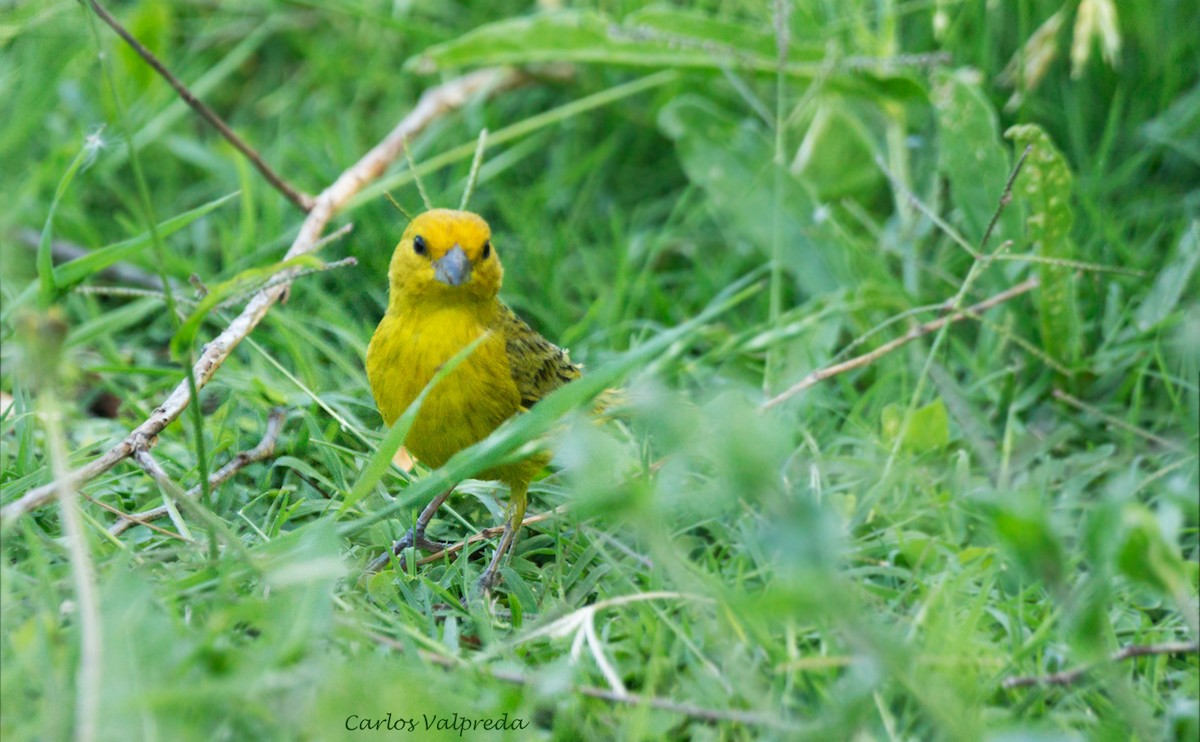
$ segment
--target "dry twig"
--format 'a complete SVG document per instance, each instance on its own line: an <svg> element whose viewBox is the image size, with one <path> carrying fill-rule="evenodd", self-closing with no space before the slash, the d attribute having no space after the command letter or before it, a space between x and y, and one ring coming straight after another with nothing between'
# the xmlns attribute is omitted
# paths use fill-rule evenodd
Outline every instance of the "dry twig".
<svg viewBox="0 0 1200 742"><path fill-rule="evenodd" d="M775 406L826 379L870 364L887 354L920 337L937 331L947 324L978 316L987 310L1038 287L1039 279L1034 277L972 306L912 328L904 335L880 346L874 350L846 361L813 371L792 387L761 405L760 409L765 410Z"/></svg>
<svg viewBox="0 0 1200 742"><path fill-rule="evenodd" d="M313 197L292 187L268 165L256 151L246 143L211 109L199 99L163 65L161 61L135 38L96 0L90 0L90 5L94 12L122 38L130 47L176 91L182 100L215 128L225 139L248 159L272 186L302 210L310 211L315 204Z"/></svg>
<svg viewBox="0 0 1200 742"><path fill-rule="evenodd" d="M1176 642L1153 645L1133 645L1127 646L1111 655L1107 661L1111 663L1119 662L1135 657L1170 654L1184 654L1200 652L1200 642ZM1063 686L1073 684L1097 666L1093 664L1078 668L1042 676L1027 676L1011 677L1004 680L1001 686L1006 689L1043 685L1052 685Z"/></svg>
<svg viewBox="0 0 1200 742"><path fill-rule="evenodd" d="M140 514L131 515L125 513L119 509L102 501L86 495L82 495L91 503L119 517L133 521L128 525L142 525L163 535L190 544L192 540L184 537L179 534L164 528L157 526L150 522L140 519ZM167 509L163 508L164 514Z"/></svg>
<svg viewBox="0 0 1200 742"><path fill-rule="evenodd" d="M229 479L244 467L274 457L276 444L286 416L285 410L276 407L270 413L262 440L252 449L240 452L209 478L210 488L215 488ZM157 530L162 530L150 525L149 521L160 519L168 514L170 508L164 505L134 514L116 513L122 518L109 529L111 535L118 536L131 527L137 525L146 525ZM187 491L186 496L195 499L203 489L199 484ZM160 475L143 465L156 480ZM174 537L173 533L165 532ZM139 457L139 464L143 463Z"/></svg>
<svg viewBox="0 0 1200 742"><path fill-rule="evenodd" d="M523 84L528 76L514 69L483 69L449 81L426 91L413 109L382 141L342 174L316 198L285 258L290 259L313 251L318 246L321 234L335 214L368 183L377 178L402 152L405 140L413 138L433 121L460 107L476 94L493 94ZM256 293L230 325L205 346L192 369L198 390L205 385L232 351L256 326L289 287L288 275L281 274L282 281ZM191 397L186 380L180 383L151 415L108 452L71 473L72 479L80 485L109 470L138 450L148 450L153 439L186 408ZM25 514L54 500L56 484L52 482L33 489L0 510L0 524L8 525Z"/></svg>

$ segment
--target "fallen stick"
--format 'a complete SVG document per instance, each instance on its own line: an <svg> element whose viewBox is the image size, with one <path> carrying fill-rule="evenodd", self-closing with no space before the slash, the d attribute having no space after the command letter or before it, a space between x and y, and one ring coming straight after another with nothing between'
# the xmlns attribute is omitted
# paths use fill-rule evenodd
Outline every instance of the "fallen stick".
<svg viewBox="0 0 1200 742"><path fill-rule="evenodd" d="M96 0L91 0L90 5L96 15L108 25L157 73L172 87L183 101L218 131L236 149L246 157L272 186L303 211L310 211L314 205L313 197L294 188L271 168L259 154L236 134L228 124L170 72L162 62L143 45Z"/></svg>
<svg viewBox="0 0 1200 742"><path fill-rule="evenodd" d="M880 346L873 351L856 357L812 372L782 393L762 404L760 410L766 410L777 405L828 378L868 365L914 340L937 331L947 324L978 316L985 311L1038 287L1040 281L1035 277L972 306L912 328L904 335Z"/></svg>
<svg viewBox="0 0 1200 742"><path fill-rule="evenodd" d="M1176 642L1154 645L1133 645L1127 646L1111 655L1107 661L1112 664L1136 657L1169 654L1186 654L1200 652L1200 642ZM1047 675L1010 677L1003 681L1002 688L1007 689L1044 685L1066 686L1076 682L1099 663Z"/></svg>
<svg viewBox="0 0 1200 742"><path fill-rule="evenodd" d="M521 85L530 78L517 70L492 68L474 72L427 90L414 108L386 137L317 196L285 258L289 259L312 252L318 247L322 233L335 214L368 183L375 179L402 154L406 141L412 139L435 120L462 106L476 94L490 95ZM287 290L299 268L279 274L279 282L256 293L229 326L204 347L193 368L197 389L203 388L232 351L254 328ZM187 380L181 382L150 416L110 450L68 475L77 487L109 470L139 450L148 450L159 433L179 416L191 400ZM0 509L0 525L7 527L20 517L55 500L57 482L51 482L27 492L20 498Z"/></svg>
<svg viewBox="0 0 1200 742"><path fill-rule="evenodd" d="M269 415L263 438L253 449L240 452L209 478L210 488L215 488L226 481L247 465L274 457L276 445L286 414L282 408L275 408ZM134 514L117 513L121 518L108 530L111 535L118 536L134 525L145 525L154 528L149 522L166 516L170 512L166 504ZM197 485L187 491L186 495L191 498L197 497L203 488Z"/></svg>

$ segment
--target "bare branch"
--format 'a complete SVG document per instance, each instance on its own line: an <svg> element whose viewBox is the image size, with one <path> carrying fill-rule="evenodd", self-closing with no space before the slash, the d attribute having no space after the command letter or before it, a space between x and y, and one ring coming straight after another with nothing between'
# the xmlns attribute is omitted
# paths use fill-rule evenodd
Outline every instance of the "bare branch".
<svg viewBox="0 0 1200 742"><path fill-rule="evenodd" d="M272 186L302 210L310 211L314 205L314 197L295 189L265 163L259 154L239 137L215 112L199 99L163 65L161 61L135 38L96 0L90 0L89 4L97 15L108 25L152 68L177 92L181 99L214 127L228 141L239 151L246 156Z"/></svg>
<svg viewBox="0 0 1200 742"><path fill-rule="evenodd" d="M177 487L171 480L169 476L150 452L148 448L139 448L131 455L135 462L162 488L169 488L173 490Z"/></svg>
<svg viewBox="0 0 1200 742"><path fill-rule="evenodd" d="M275 408L270 413L262 439L254 448L237 454L220 469L212 474L209 479L210 488L214 489L229 479L245 466L274 457L275 449L286 415L284 408ZM134 525L144 525L159 530L148 522L167 516L169 512L167 505L164 505L134 514L115 513L122 518L109 529L111 535L118 536ZM187 491L186 496L195 499L203 489L197 485ZM158 475L143 464L149 473L158 480Z"/></svg>
<svg viewBox="0 0 1200 742"><path fill-rule="evenodd" d="M775 406L826 379L870 364L887 354L918 338L937 331L947 324L978 316L989 309L1038 287L1039 279L1035 277L1028 280L975 305L912 328L904 335L889 342L870 352L846 361L811 372L799 382L780 394L761 405L760 410L765 410Z"/></svg>
<svg viewBox="0 0 1200 742"><path fill-rule="evenodd" d="M413 137L435 120L462 106L477 94L491 95L522 84L531 78L516 70L495 68L476 71L426 91L413 109L382 141L342 174L316 198L285 258L289 259L312 252L317 248L322 233L335 214L367 184L377 178L402 152L405 140ZM257 325L291 284L285 280L256 293L228 327L204 347L193 368L197 389L205 386L232 351ZM148 419L129 433L126 438L100 457L72 472L73 479L81 484L109 470L138 450L148 448L148 443L181 414L191 397L186 380L180 383ZM54 482L30 490L17 500L0 509L0 524L8 525L21 516L52 501L56 495Z"/></svg>
<svg viewBox="0 0 1200 742"><path fill-rule="evenodd" d="M1187 654L1200 652L1200 642L1175 642L1153 645L1133 645L1127 646L1111 655L1107 661L1114 663L1141 656L1172 654ZM1075 683L1098 665L1094 664L1062 672L1039 676L1022 676L1006 678L1001 686L1006 689L1044 685L1066 686Z"/></svg>

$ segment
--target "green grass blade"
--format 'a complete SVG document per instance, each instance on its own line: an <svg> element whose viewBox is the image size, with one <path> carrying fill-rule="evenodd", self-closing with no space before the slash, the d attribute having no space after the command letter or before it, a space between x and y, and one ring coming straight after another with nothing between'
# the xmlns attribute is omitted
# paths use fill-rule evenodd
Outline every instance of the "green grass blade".
<svg viewBox="0 0 1200 742"><path fill-rule="evenodd" d="M89 254L63 264L54 269L54 279L60 286L68 286L79 282L117 262L128 259L153 243L151 232L147 231L134 237L93 250ZM240 192L236 191L159 223L158 234L164 238L186 227L237 196Z"/></svg>
<svg viewBox="0 0 1200 742"><path fill-rule="evenodd" d="M1152 289L1138 309L1136 316L1138 328L1144 331L1152 328L1162 322L1178 304L1192 276L1200 262L1200 221L1192 221L1190 228L1180 240L1175 256L1162 270L1156 278Z"/></svg>
<svg viewBox="0 0 1200 742"><path fill-rule="evenodd" d="M132 238L96 249L84 256L52 268L52 279L57 288L66 288L82 281L115 263L127 259L153 244L152 233L148 231ZM160 237L165 237L181 230L238 195L236 191L159 223L157 227ZM32 284L11 301L6 302L0 317L0 321L7 322L12 313L34 297L38 290ZM39 266L41 261L39 245Z"/></svg>
<svg viewBox="0 0 1200 742"><path fill-rule="evenodd" d="M91 143L85 143L60 180L49 208L41 234L37 251L36 262L39 285L39 302L43 308L47 307L55 300L60 283L56 280L51 249L53 222L60 201L79 170L93 150Z"/></svg>

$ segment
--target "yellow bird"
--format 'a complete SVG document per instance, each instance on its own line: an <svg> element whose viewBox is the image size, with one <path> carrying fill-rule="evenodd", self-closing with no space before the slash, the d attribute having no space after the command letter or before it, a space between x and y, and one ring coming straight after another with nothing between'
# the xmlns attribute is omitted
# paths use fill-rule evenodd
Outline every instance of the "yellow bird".
<svg viewBox="0 0 1200 742"><path fill-rule="evenodd" d="M411 220L389 262L389 305L368 346L366 368L375 400L386 423L390 426L418 396L441 366L482 335L483 339L472 353L427 394L407 435L406 448L420 460L436 469L457 452L485 438L508 418L529 408L551 391L580 376L580 368L570 361L568 354L535 332L498 298L504 272L487 223L475 213L434 208ZM512 544L524 518L528 487L533 477L549 462L548 453L480 472L476 478L504 482L511 491L507 523L494 557L476 584L485 592L495 585L502 557ZM413 546L423 550L439 550L446 545L425 538L425 530L436 511L454 488L439 495L422 511L413 529L393 545L392 554ZM390 557L386 553L372 563L371 570L381 568Z"/></svg>

